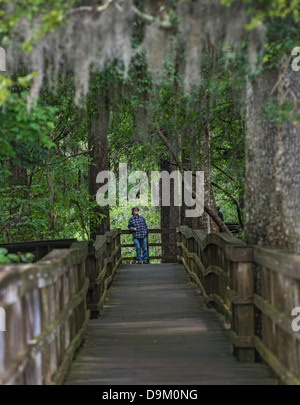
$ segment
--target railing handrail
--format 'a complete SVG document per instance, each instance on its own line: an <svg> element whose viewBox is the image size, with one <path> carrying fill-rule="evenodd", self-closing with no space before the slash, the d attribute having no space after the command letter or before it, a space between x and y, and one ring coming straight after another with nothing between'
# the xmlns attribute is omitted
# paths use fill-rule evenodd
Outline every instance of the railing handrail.
<svg viewBox="0 0 300 405"><path fill-rule="evenodd" d="M183 226L177 229L180 235L179 250L179 257L191 278L199 285L206 302L215 302L217 309L228 314L231 322L231 328L229 332L237 357L243 360L255 360L254 349L285 384L300 384L300 358L292 354L298 351L300 336L300 331L297 335L291 328L292 320L290 306L300 306L298 290L300 292L300 255L279 249L247 245L233 236L220 233L207 235L203 232ZM216 277L220 280L216 283L212 277ZM259 270L260 274L258 281L256 275ZM286 347L281 346L284 338ZM214 263L219 262L219 266ZM206 281L207 276L210 281Z"/></svg>
<svg viewBox="0 0 300 405"><path fill-rule="evenodd" d="M90 316L99 316L99 312L104 303L107 290L121 261L120 236L120 229L115 229L98 237L94 243L74 241L68 248L54 249L35 263L18 263L5 265L0 267L0 307L4 309L7 332L0 331L0 384L26 385L55 384L62 384L75 352L83 342ZM47 250L50 245L45 241Z"/></svg>
<svg viewBox="0 0 300 405"><path fill-rule="evenodd" d="M149 247L152 246L162 246L160 247L169 246L173 246L177 247L177 242L153 242L149 243L149 234L177 234L177 229L175 228L151 228L153 229L148 229L147 239L146 240L148 255L148 260L156 259L167 260L172 260L177 259L177 255L163 255L165 254L150 256L149 253ZM121 248L130 247L134 247L134 243L124 243L126 244L121 244ZM136 259L136 256L127 256L122 258L124 260L132 260ZM121 230L121 234L132 234L132 232L128 229L123 229L125 230Z"/></svg>

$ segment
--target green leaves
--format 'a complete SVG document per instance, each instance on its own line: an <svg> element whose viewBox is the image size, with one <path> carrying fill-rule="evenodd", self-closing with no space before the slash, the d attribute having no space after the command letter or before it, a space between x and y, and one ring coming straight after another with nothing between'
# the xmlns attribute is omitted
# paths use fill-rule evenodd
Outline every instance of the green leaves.
<svg viewBox="0 0 300 405"><path fill-rule="evenodd" d="M8 157L14 158L14 163L27 168L32 168L37 164L41 164L45 161L46 153L46 149L53 146L49 138L50 133L56 120L57 109L49 106L42 106L38 103L29 112L27 108L27 93L22 91L21 97L16 94L11 94L5 108L0 109L0 120L1 124L0 143L0 175L2 170L6 171L8 159Z"/></svg>
<svg viewBox="0 0 300 405"><path fill-rule="evenodd" d="M17 263L33 263L35 259L35 254L28 252L27 253L19 252L17 254L13 253L8 253L8 250L5 248L0 248L0 265L10 264Z"/></svg>

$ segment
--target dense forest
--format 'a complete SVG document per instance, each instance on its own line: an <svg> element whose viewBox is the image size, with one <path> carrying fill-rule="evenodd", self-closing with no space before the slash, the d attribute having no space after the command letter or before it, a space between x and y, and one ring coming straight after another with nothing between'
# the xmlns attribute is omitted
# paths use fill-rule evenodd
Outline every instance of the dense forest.
<svg viewBox="0 0 300 405"><path fill-rule="evenodd" d="M132 208L120 201L118 191L116 205L99 206L96 197L100 185L95 181L99 171L110 170L115 174L119 191L119 163L127 163L128 178L138 170L146 172L150 180L151 171L204 172L204 214L191 219L185 215L186 205L176 206L172 197L170 206L139 206L150 228L174 228L182 224L208 232L229 232L224 222L239 223L239 237L247 242L300 251L300 201L299 74L292 66L292 51L299 43L299 1L277 0L235 1L231 0L199 1L166 0L60 1L31 0L26 2L0 0L0 46L5 50L6 68L0 75L0 243L74 237L80 240L94 240L95 236L115 227L126 229ZM220 206L225 222L216 215L216 206ZM132 181L128 186L129 190L135 185Z"/></svg>

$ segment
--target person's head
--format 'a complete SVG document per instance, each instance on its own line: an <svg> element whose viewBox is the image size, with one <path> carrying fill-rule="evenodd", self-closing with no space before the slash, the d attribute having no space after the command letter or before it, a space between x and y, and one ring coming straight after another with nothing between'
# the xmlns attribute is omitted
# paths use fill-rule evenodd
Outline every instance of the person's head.
<svg viewBox="0 0 300 405"><path fill-rule="evenodd" d="M139 208L137 207L133 207L132 210L132 215L138 215L139 211Z"/></svg>

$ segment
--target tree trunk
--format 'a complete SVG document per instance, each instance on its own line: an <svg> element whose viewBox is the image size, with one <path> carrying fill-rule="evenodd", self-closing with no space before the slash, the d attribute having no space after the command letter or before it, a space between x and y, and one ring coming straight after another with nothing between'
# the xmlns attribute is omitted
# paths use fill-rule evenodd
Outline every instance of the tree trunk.
<svg viewBox="0 0 300 405"><path fill-rule="evenodd" d="M162 198L161 193L162 189L160 186L160 194L161 216L161 228L177 228L180 224L180 207L174 205L174 183L172 179L170 182L170 206L162 206ZM177 166L171 164L167 161L162 158L160 161L160 171L166 170L169 174L177 170ZM177 246L162 246L162 254L165 256L177 256ZM161 239L163 243L176 243L177 239L177 234L162 234ZM162 260L162 262L175 262L178 260L175 258L171 259Z"/></svg>
<svg viewBox="0 0 300 405"><path fill-rule="evenodd" d="M109 170L107 138L109 125L109 112L108 91L102 88L100 88L98 92L98 96L95 101L97 110L95 114L90 117L88 128L88 141L91 161L90 161L88 177L90 200L96 204L96 194L100 186L96 182L96 178L98 173L104 170ZM93 214L90 219L90 239L95 241L96 235L103 234L110 229L109 206L101 207L97 204L93 210Z"/></svg>
<svg viewBox="0 0 300 405"><path fill-rule="evenodd" d="M269 219L267 229L267 243L268 245L300 253L300 158L300 131L298 122L290 123L282 125L274 132L274 147L273 170L270 199ZM300 105L300 92L299 73L293 71L290 66L286 70L283 63L280 73L283 79L279 81L278 90L278 104L281 105L288 100L293 102L294 106L294 112L298 113Z"/></svg>
<svg viewBox="0 0 300 405"><path fill-rule="evenodd" d="M209 122L207 122L206 125L205 135L202 136L199 141L200 166L199 170L204 172L204 204L216 212L216 207L215 200L212 188L210 170L210 139ZM200 229L207 233L219 232L219 228L207 212L203 212L203 215L197 218L192 219L196 221L193 227Z"/></svg>
<svg viewBox="0 0 300 405"><path fill-rule="evenodd" d="M263 120L263 114L265 101L269 99L269 95L276 81L278 74L276 70L267 70L253 83L247 82L246 93L246 136L245 140L246 156L245 207L245 238L247 243L252 244L265 244L267 237L267 227L269 218L270 198L273 169L274 141L274 135L276 128L271 119Z"/></svg>
<svg viewBox="0 0 300 405"><path fill-rule="evenodd" d="M16 199L29 200L28 185L28 181L27 172L26 168L20 166L10 161L10 169L11 175L9 178L9 186L13 188L19 186L23 186L26 188L19 190L21 189L15 188L12 193ZM21 213L19 205L11 209L10 210L10 215L11 217L9 227L10 229L14 229L17 223L21 221L22 217L25 215L29 216L30 215L26 201L24 201L21 208ZM18 232L16 241L20 241L31 240L31 234L24 228Z"/></svg>
<svg viewBox="0 0 300 405"><path fill-rule="evenodd" d="M50 206L49 215L50 220L49 221L48 232L50 235L53 230L54 232L54 225L55 215L53 210L53 206L55 199L55 192L53 182L53 172L52 172L48 169L46 172L46 177L50 192L49 199Z"/></svg>
<svg viewBox="0 0 300 405"><path fill-rule="evenodd" d="M247 83L247 90L246 166L245 207L245 227L246 243L256 244L286 249L292 252L300 252L300 162L299 158L300 150L300 133L298 125L291 123L283 124L278 127L274 126L274 118L263 119L265 102L270 99L271 92L278 106L285 101L294 99L296 104L300 97L299 75L289 67L283 71L283 66L280 71L276 70L267 70L253 83ZM300 108L295 104L296 109Z"/></svg>

